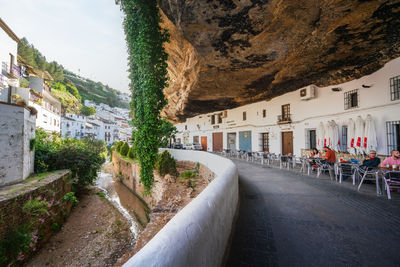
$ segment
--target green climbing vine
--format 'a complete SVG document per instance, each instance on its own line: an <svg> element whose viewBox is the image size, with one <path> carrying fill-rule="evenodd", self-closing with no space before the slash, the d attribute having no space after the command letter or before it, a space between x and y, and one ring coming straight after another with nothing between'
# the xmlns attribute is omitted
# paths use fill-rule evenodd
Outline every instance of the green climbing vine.
<svg viewBox="0 0 400 267"><path fill-rule="evenodd" d="M164 49L163 44L169 41L169 35L167 30L161 28L160 23L162 22L161 17L156 0L122 0L118 1L125 16L124 23L124 27L129 55L129 66L132 95L131 108L134 115L133 123L136 129L133 140L137 155L141 168L140 178L148 193L154 181L153 171L158 155L158 150L163 133L162 127L163 123L160 114L161 109L166 105L166 100L162 90L168 86L167 81L167 60L168 56Z"/></svg>

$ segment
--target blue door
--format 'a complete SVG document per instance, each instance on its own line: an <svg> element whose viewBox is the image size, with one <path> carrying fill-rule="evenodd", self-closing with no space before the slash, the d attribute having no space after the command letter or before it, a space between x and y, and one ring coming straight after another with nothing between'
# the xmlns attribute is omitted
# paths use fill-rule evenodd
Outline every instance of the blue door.
<svg viewBox="0 0 400 267"><path fill-rule="evenodd" d="M239 149L241 150L250 151L252 146L251 143L251 131L243 131L239 132Z"/></svg>

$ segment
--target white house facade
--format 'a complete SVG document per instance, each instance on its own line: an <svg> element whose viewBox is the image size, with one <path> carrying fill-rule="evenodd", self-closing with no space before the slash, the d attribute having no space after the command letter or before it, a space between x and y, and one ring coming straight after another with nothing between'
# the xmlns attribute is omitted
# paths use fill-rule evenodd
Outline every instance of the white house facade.
<svg viewBox="0 0 400 267"><path fill-rule="evenodd" d="M11 95L9 91L10 87L19 87L19 70L17 62L17 50L19 39L10 28L6 25L4 21L0 19L0 60L1 64L0 83L0 101L5 102L10 102L11 98Z"/></svg>
<svg viewBox="0 0 400 267"><path fill-rule="evenodd" d="M285 94L268 101L262 101L232 109L204 114L187 119L185 123L176 124L178 131L175 141L183 143L201 143L206 151L222 151L222 149L228 149L252 151L267 151L271 153L282 154L293 153L299 156L302 149L310 149L317 146L316 131L319 124L334 120L339 127L341 151L345 152L347 148L347 124L350 118L355 121L360 115L364 121L369 114L376 125L377 139L377 153L383 155L388 155L392 149L400 149L400 57L386 64L383 68L372 74L346 83L321 88L310 86Z"/></svg>
<svg viewBox="0 0 400 267"><path fill-rule="evenodd" d="M12 88L12 94L17 94L28 103L28 106L32 106L38 111L36 119L36 127L42 128L48 132L55 132L60 133L61 111L61 103L56 97L51 94L51 88L43 78L37 77L29 77L29 87L25 88L17 87Z"/></svg>
<svg viewBox="0 0 400 267"><path fill-rule="evenodd" d="M97 116L93 115L88 117L86 116L68 113L63 117L61 119L61 134L63 138L67 138L65 137L80 139L84 137L91 137L95 139L104 141L108 145L112 144L115 141L119 141L119 135L115 133L118 131L117 124L111 121L105 120Z"/></svg>

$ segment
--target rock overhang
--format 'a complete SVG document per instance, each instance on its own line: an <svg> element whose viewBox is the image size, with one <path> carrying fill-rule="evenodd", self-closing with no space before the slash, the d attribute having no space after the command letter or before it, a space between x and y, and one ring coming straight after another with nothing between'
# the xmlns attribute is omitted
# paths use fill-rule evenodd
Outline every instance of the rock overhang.
<svg viewBox="0 0 400 267"><path fill-rule="evenodd" d="M325 86L341 83L367 75L377 70L390 60L400 56L400 1L359 1L265 0L206 0L202 1L180 0L158 0L164 19L164 27L170 31L172 41L165 46L169 56L168 63L169 87L164 91L169 103L162 112L164 117L176 122L203 113L232 108L246 104L270 99L310 84Z"/></svg>

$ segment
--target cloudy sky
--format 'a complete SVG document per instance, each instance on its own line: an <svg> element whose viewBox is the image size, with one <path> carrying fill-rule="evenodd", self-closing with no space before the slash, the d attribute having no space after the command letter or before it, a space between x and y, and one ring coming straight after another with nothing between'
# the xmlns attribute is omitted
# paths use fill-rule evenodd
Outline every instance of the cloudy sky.
<svg viewBox="0 0 400 267"><path fill-rule="evenodd" d="M20 38L25 37L50 61L55 60L69 70L93 80L101 82L123 92L128 92L127 53L122 25L123 15L114 0L0 0L0 16L16 34Z"/></svg>

